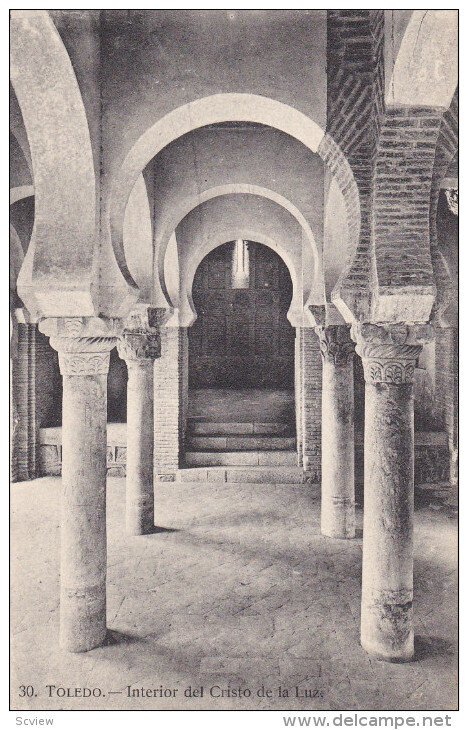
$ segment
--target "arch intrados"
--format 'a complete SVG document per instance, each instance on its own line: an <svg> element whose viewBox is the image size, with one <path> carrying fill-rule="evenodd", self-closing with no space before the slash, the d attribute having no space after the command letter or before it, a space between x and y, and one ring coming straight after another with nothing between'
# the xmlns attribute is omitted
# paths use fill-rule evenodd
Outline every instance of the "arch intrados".
<svg viewBox="0 0 468 730"><path fill-rule="evenodd" d="M405 30L396 58L395 58L386 96L388 104L395 105L426 106L448 108L458 83L458 19L456 10L422 10L418 9L413 11Z"/></svg>
<svg viewBox="0 0 468 730"><path fill-rule="evenodd" d="M200 205L210 200L228 195L247 194L271 200L291 214L302 228L309 243L313 259L313 275L310 279L310 286L308 292L312 289L313 282L319 277L321 269L320 259L316 242L311 227L299 209L283 196L270 189L250 184L228 184L221 186L216 186L203 192L199 195L184 200L183 208L179 209L165 229L160 241L160 247L158 259L158 275L161 288L169 302L169 297L165 280L164 265L166 251L171 235L183 219Z"/></svg>
<svg viewBox="0 0 468 730"><path fill-rule="evenodd" d="M9 243L10 265L10 289L16 287L18 275L24 260L24 251L18 234L14 226L10 222L9 231Z"/></svg>
<svg viewBox="0 0 468 730"><path fill-rule="evenodd" d="M315 122L297 109L271 98L247 93L228 93L213 95L194 100L168 113L143 133L128 153L112 185L109 210L112 241L116 257L123 274L129 278L129 283L134 284L126 263L123 242L123 223L127 201L136 179L153 157L176 139L198 128L224 122L248 122L262 124L275 128L293 137L303 144L313 153L319 153L319 146L325 135L324 130Z"/></svg>

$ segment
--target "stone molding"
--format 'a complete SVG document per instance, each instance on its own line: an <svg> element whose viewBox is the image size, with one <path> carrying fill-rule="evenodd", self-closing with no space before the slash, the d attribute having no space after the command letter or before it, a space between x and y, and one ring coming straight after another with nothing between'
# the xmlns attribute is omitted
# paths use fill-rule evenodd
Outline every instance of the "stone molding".
<svg viewBox="0 0 468 730"><path fill-rule="evenodd" d="M328 326L317 326L315 330L319 338L321 354L324 360L331 362L336 366L343 366L349 363L355 351L355 344L350 337L350 327L346 325L330 325Z"/></svg>
<svg viewBox="0 0 468 730"><path fill-rule="evenodd" d="M365 323L358 325L354 325L351 334L356 343L356 352L362 357L365 381L369 383L384 383L396 385L413 383L416 362L423 345L432 339L432 326L425 324L412 326L404 324L383 326Z"/></svg>

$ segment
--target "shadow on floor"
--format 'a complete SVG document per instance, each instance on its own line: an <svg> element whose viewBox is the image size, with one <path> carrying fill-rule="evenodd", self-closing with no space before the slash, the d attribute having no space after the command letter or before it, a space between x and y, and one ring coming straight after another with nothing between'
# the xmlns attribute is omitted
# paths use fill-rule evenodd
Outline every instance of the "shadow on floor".
<svg viewBox="0 0 468 730"><path fill-rule="evenodd" d="M431 657L438 656L454 656L456 653L455 645L451 642L443 638L439 637L425 636L415 636L415 654L414 661L417 661Z"/></svg>

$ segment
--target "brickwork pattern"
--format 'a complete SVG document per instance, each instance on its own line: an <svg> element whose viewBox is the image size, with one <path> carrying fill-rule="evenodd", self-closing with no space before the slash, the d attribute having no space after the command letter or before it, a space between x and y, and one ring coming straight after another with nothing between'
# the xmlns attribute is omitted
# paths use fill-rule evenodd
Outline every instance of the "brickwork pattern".
<svg viewBox="0 0 468 730"><path fill-rule="evenodd" d="M36 413L36 350L37 328L35 324L25 323L19 323L18 331L17 357L14 362L14 368L12 386L14 425L12 434L13 444L13 461L15 465L14 478L19 481L34 478L37 474L37 453L38 427Z"/></svg>
<svg viewBox="0 0 468 730"><path fill-rule="evenodd" d="M449 452L451 458L450 479L453 483L457 483L458 431L458 373L457 369L458 357L458 331L454 328L435 328L435 417L437 426L447 432Z"/></svg>
<svg viewBox="0 0 468 730"><path fill-rule="evenodd" d="M456 95L449 110L442 116L442 110L418 107L410 108L384 108L384 10L332 10L328 12L327 51L328 62L327 117L327 131L346 158L358 187L361 225L358 244L334 291L347 289L362 297L363 306L356 309L355 314L364 320L370 312L370 299L366 302L366 295L379 288L409 288L434 285L434 271L439 285L447 287L447 272L440 255L431 254L431 245L434 241L435 219L439 184L457 147L457 124L458 100Z"/></svg>
<svg viewBox="0 0 468 730"><path fill-rule="evenodd" d="M430 211L431 231L431 246L437 246L437 229L436 222L440 185L447 172L448 168L458 149L458 89L453 98L450 106L442 117L440 127L440 132L437 142L434 159L433 174L431 189L431 207Z"/></svg>
<svg viewBox="0 0 468 730"><path fill-rule="evenodd" d="M302 449L303 467L309 481L316 483L321 480L321 399L322 377L322 363L319 340L314 330L310 328L303 328L301 337L302 343L302 404L301 410L302 414Z"/></svg>
<svg viewBox="0 0 468 730"><path fill-rule="evenodd" d="M378 117L383 105L383 11L351 10L330 10L328 14L327 39L328 72L327 77L327 131L339 147L346 159L358 190L358 205L354 204L354 210L348 210L348 223L353 243L350 248L350 258L337 285L337 289L348 288L365 295L369 287L371 272L370 245L370 230L372 167L378 133ZM341 187L339 172L330 167ZM360 215L357 221L356 211Z"/></svg>
<svg viewBox="0 0 468 730"><path fill-rule="evenodd" d="M182 465L184 449L185 426L188 400L188 351L187 332L186 328L179 328L161 327L161 357L155 360L154 367L154 433L155 437L154 448L155 470L155 479L159 481L174 481L178 467Z"/></svg>
<svg viewBox="0 0 468 730"><path fill-rule="evenodd" d="M440 132L437 142L435 153L430 198L430 242L432 263L437 286L437 296L433 316L439 318L450 302L455 293L449 270L444 258L438 246L437 217L441 182L446 175L450 165L458 149L458 89L448 110L444 114L441 121Z"/></svg>
<svg viewBox="0 0 468 730"><path fill-rule="evenodd" d="M302 349L303 345L302 328L296 328L294 369L295 371L295 405L296 427L296 440L298 460L298 466L303 466L303 433L302 410L302 402L303 398L302 389Z"/></svg>
<svg viewBox="0 0 468 730"><path fill-rule="evenodd" d="M436 109L415 107L387 109L385 118L382 123L375 165L373 185L373 245L379 287L427 286L434 283L430 252L429 223L430 195L435 152L441 121L440 111Z"/></svg>

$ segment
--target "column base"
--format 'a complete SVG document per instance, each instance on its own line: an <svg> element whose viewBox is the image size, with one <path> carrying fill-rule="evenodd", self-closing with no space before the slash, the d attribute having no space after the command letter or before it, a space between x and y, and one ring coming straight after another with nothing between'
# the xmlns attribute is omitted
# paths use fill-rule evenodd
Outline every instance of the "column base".
<svg viewBox="0 0 468 730"><path fill-rule="evenodd" d="M361 646L368 654L381 661L385 661L391 663L406 663L414 661L414 649L408 651L404 653L396 655L392 653L385 652L361 639Z"/></svg>
<svg viewBox="0 0 468 730"><path fill-rule="evenodd" d="M60 636L60 649L73 653L87 652L104 644L107 635L106 618L106 596L105 585L90 589L75 592L71 595L61 597Z"/></svg>
<svg viewBox="0 0 468 730"><path fill-rule="evenodd" d="M412 661L414 656L413 608L412 603L408 602L404 604L397 604L383 603L379 606L375 605L361 605L361 645L366 652L380 660L395 663Z"/></svg>
<svg viewBox="0 0 468 730"><path fill-rule="evenodd" d="M154 498L149 495L136 501L126 501L126 534L130 536L135 536L149 534L153 531L154 525Z"/></svg>

